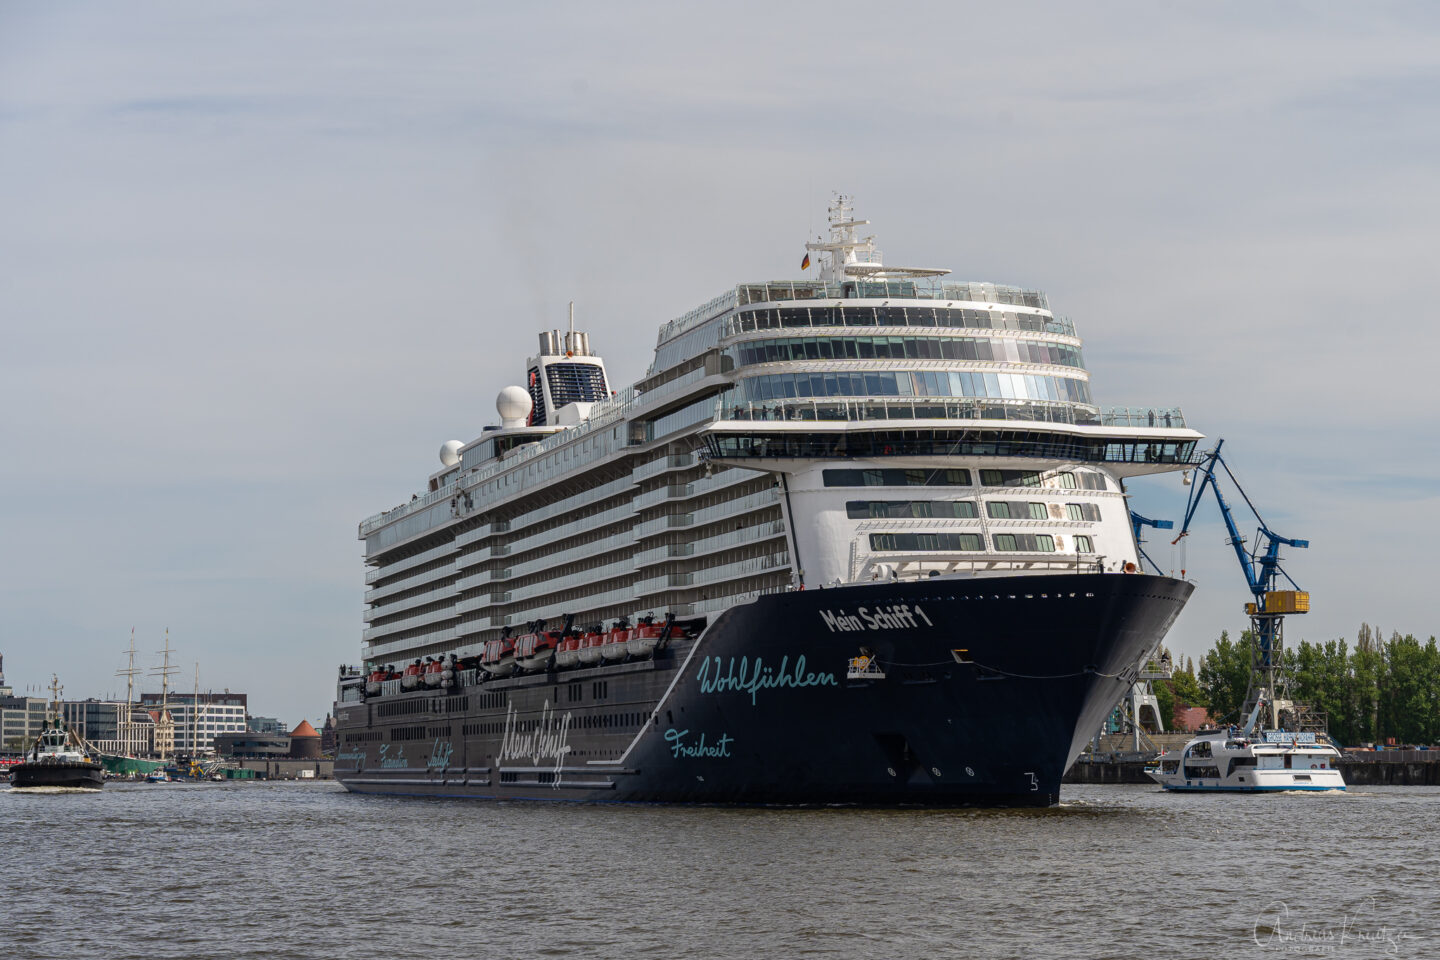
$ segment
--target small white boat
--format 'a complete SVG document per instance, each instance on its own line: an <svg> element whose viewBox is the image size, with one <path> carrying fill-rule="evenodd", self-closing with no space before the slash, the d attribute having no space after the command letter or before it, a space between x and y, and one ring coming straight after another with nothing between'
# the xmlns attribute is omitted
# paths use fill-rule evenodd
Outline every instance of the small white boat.
<svg viewBox="0 0 1440 960"><path fill-rule="evenodd" d="M1252 735L1223 730L1204 732L1190 741L1179 754L1161 754L1157 765L1144 771L1166 790L1200 792L1253 792L1346 790L1346 784L1336 763L1341 757L1340 751L1325 734L1274 730Z"/></svg>

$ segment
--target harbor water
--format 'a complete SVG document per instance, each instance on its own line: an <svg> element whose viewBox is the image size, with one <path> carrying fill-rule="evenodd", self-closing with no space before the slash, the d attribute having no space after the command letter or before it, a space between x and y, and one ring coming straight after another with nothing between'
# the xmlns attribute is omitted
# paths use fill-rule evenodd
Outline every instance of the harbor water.
<svg viewBox="0 0 1440 960"><path fill-rule="evenodd" d="M438 801L354 796L329 783L110 784L101 793L0 792L0 832L8 857L0 884L0 958L262 958L521 957L633 958L790 957L1432 957L1440 954L1440 854L1433 835L1440 788L1366 788L1325 795L1167 795L1150 786L1067 786L1060 806L1042 810L904 810L725 808Z"/></svg>

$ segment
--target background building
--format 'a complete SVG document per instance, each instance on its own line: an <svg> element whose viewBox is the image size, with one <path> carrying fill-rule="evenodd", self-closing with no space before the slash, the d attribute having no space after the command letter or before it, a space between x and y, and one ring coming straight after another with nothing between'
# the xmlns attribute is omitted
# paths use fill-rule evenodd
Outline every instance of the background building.
<svg viewBox="0 0 1440 960"><path fill-rule="evenodd" d="M250 716L248 720L248 729L252 732L280 736L287 736L287 730L285 726L278 718L268 717Z"/></svg>
<svg viewBox="0 0 1440 960"><path fill-rule="evenodd" d="M0 749L9 752L22 753L40 733L45 722L48 700L42 697L0 695Z"/></svg>
<svg viewBox="0 0 1440 960"><path fill-rule="evenodd" d="M169 693L167 700L169 712L174 724L174 753L190 755L212 753L214 738L221 733L242 732L247 731L247 694L226 691L221 693ZM141 704L146 710L157 711L161 703L161 693L146 693L141 696Z"/></svg>
<svg viewBox="0 0 1440 960"><path fill-rule="evenodd" d="M318 759L321 755L321 738L319 732L306 720L302 720L290 734L290 757L298 759Z"/></svg>
<svg viewBox="0 0 1440 960"><path fill-rule="evenodd" d="M240 758L286 758L290 756L291 738L285 734L258 733L251 731L219 733L212 743L217 756Z"/></svg>
<svg viewBox="0 0 1440 960"><path fill-rule="evenodd" d="M70 728L101 752L123 755L143 756L155 750L155 724L148 712L122 701L106 701L88 699L81 701L64 701L61 706L63 718Z"/></svg>

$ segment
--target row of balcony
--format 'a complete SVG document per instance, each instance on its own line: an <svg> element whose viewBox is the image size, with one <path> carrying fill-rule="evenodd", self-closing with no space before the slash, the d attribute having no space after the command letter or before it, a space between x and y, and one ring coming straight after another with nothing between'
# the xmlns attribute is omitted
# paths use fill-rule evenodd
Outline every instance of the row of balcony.
<svg viewBox="0 0 1440 960"><path fill-rule="evenodd" d="M507 602L514 603L553 593L586 583L599 583L619 577L628 577L633 575L634 567L632 560L628 556L622 560L527 586L513 588L508 595Z"/></svg>
<svg viewBox="0 0 1440 960"><path fill-rule="evenodd" d="M633 531L627 529L597 541L592 541L514 565L507 573L507 577L516 577L525 576L555 566L559 566L579 559L596 557L608 552L633 546L634 542Z"/></svg>
<svg viewBox="0 0 1440 960"><path fill-rule="evenodd" d="M452 599L458 592L456 583L448 583L427 591L378 607L367 607L363 613L363 621L372 623L378 619L445 599Z"/></svg>
<svg viewBox="0 0 1440 960"><path fill-rule="evenodd" d="M453 641L457 634L457 629L453 624L419 635L403 639L377 643L367 641L364 646L362 655L365 660L379 660L405 654L412 650L437 643L447 643Z"/></svg>
<svg viewBox="0 0 1440 960"><path fill-rule="evenodd" d="M362 641L367 642L407 630L433 623L454 619L457 615L451 603L439 609L401 620L365 629L362 634Z"/></svg>
<svg viewBox="0 0 1440 960"><path fill-rule="evenodd" d="M456 560L455 566L459 570L468 569L493 558L505 556L511 552L507 544L491 544L476 551L460 555Z"/></svg>
<svg viewBox="0 0 1440 960"><path fill-rule="evenodd" d="M373 588L365 593L364 599L367 604L373 604L385 598L425 584L451 576L456 572L454 562L388 583L384 586Z"/></svg>
<svg viewBox="0 0 1440 960"><path fill-rule="evenodd" d="M435 559L452 554L458 549L454 541L444 543L415 555L379 566L367 571L364 582L368 585L402 572L425 564Z"/></svg>
<svg viewBox="0 0 1440 960"><path fill-rule="evenodd" d="M629 522L634 516L634 506L630 503L625 503L599 513L577 518L559 527L537 532L529 536L513 541L507 545L506 553L510 555L519 555L546 544L562 542L566 539L579 533L589 533L616 523Z"/></svg>
<svg viewBox="0 0 1440 960"><path fill-rule="evenodd" d="M538 507L508 522L512 531L518 531L539 522L597 503L614 496L629 493L633 488L633 480L629 477L622 477L544 506Z"/></svg>
<svg viewBox="0 0 1440 960"><path fill-rule="evenodd" d="M510 528L510 520L497 520L479 526L456 536L454 540L457 547L461 547L487 538L500 533L507 532Z"/></svg>

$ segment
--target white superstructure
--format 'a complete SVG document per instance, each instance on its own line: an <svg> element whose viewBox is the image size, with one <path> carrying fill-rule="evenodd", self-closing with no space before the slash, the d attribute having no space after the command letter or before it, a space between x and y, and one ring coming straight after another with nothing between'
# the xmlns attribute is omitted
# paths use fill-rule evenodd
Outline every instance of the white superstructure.
<svg viewBox="0 0 1440 960"><path fill-rule="evenodd" d="M578 627L644 614L708 615L755 594L888 578L1123 570L1140 564L1123 488L1125 478L1189 466L1200 434L1186 427L1178 410L1102 410L1094 404L1075 328L1052 313L1043 293L992 284L946 282L944 269L886 267L843 198L832 208L830 240L812 244L821 279L741 284L661 328L653 363L639 384L614 394L584 332L542 333L539 353L525 365L525 385L503 390L497 407L503 424L466 443L448 442L424 492L360 525L368 565L363 656L368 663L395 664L427 655L476 653L484 642L534 619L573 616Z"/></svg>

